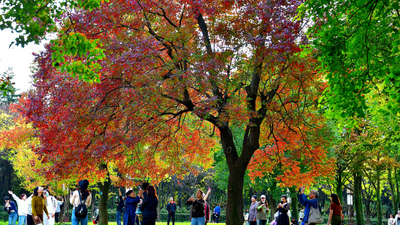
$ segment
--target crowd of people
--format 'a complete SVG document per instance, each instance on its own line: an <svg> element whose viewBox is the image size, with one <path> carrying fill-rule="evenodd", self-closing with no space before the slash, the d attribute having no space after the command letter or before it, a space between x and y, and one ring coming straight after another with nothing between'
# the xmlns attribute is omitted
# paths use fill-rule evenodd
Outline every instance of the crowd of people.
<svg viewBox="0 0 400 225"><path fill-rule="evenodd" d="M9 215L9 225L15 225L18 218L18 225L32 225L37 224L50 225L54 225L55 222L59 222L59 215L61 207L64 203L62 197L56 198L52 196L50 190L46 190L41 187L36 187L33 191L32 195L28 197L26 194L22 194L18 197L11 191L8 192L16 202L12 201L8 196L4 197L5 203L4 209ZM18 204L16 206L15 202Z"/></svg>
<svg viewBox="0 0 400 225"><path fill-rule="evenodd" d="M295 219L290 220L291 215L290 210L290 204L286 195L282 195L280 203L277 205L276 212L270 225L297 225L301 222L301 225L314 224L322 224L323 220L321 214L321 209L318 202L318 191L314 190L311 191L307 197L304 193L304 187L300 187L298 197L300 203L305 207L300 216L300 222ZM268 219L268 215L270 211L268 203L264 195L260 196L260 201L257 201L257 196L255 195L251 197L251 207L246 211L245 218L245 223L249 225L266 225ZM328 220L327 225L342 225L342 221L344 217L342 213L342 207L338 197L336 194L332 194ZM392 225L396 224L388 224ZM400 219L400 212L399 217Z"/></svg>
<svg viewBox="0 0 400 225"><path fill-rule="evenodd" d="M9 225L15 225L18 219L18 225L53 225L59 221L61 208L64 206L64 199L60 196L56 198L52 196L50 190L40 187L36 187L30 197L24 194L17 196L11 191L9 193L16 202L12 201L8 196L4 197L5 203L4 209L9 215ZM121 225L121 217L123 217L123 225L155 225L157 216L158 197L154 186L144 183L139 189L138 194L133 190L127 190L125 196L122 195L120 189L116 217L117 225ZM91 193L88 189L89 183L87 180L83 180L78 183L77 189L71 193L70 200L72 207L72 212L71 219L72 225L88 225L88 209L92 203L92 197ZM211 191L210 188L206 194L200 189L186 201L186 205L191 206L191 225L205 225L212 221L209 204L207 203L207 199ZM312 190L307 197L304 193L304 187L299 189L298 200L305 207L300 220L301 225L314 224L319 224L323 223L318 202L318 191ZM249 225L267 225L268 217L270 211L268 202L265 195L261 195L259 202L255 194L251 199L251 205L245 216L245 222ZM282 195L274 216L273 220L269 225L298 225L298 221L294 219L290 220L290 204L286 195ZM343 214L340 200L336 194L332 194L328 221L327 225L342 225ZM175 224L175 213L178 207L171 196L166 208L168 212L168 219L167 224ZM214 210L212 214L214 221L218 223L221 212L219 204ZM392 214L388 225L400 225L400 212L395 218ZM96 206L94 210L93 223L96 224L99 220L99 210Z"/></svg>

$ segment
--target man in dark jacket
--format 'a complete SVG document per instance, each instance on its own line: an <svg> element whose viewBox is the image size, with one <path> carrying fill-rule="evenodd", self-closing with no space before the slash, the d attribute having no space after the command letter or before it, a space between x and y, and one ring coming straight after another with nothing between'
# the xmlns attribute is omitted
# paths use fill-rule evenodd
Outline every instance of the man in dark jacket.
<svg viewBox="0 0 400 225"><path fill-rule="evenodd" d="M168 216L167 225L169 225L170 220L172 217L172 224L174 225L175 223L175 212L177 208L177 207L174 201L173 202L173 197L170 197L170 201L167 205Z"/></svg>

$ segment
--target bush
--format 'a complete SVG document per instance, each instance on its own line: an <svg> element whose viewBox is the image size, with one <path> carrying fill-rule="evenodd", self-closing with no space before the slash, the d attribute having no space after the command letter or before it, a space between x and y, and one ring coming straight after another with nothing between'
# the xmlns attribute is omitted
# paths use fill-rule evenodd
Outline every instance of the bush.
<svg viewBox="0 0 400 225"><path fill-rule="evenodd" d="M0 211L0 221L8 221L8 213L4 211ZM7 223L8 225L8 222Z"/></svg>

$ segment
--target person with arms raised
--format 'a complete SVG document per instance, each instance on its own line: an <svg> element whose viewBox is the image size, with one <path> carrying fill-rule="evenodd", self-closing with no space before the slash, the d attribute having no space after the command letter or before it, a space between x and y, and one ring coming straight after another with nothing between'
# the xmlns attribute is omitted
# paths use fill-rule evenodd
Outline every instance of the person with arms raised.
<svg viewBox="0 0 400 225"><path fill-rule="evenodd" d="M142 196L143 192L142 190L139 190L138 197L133 190L129 190L126 194L125 206L124 219L123 224L126 225L135 225L136 212L136 208L138 204L140 201L140 196Z"/></svg>

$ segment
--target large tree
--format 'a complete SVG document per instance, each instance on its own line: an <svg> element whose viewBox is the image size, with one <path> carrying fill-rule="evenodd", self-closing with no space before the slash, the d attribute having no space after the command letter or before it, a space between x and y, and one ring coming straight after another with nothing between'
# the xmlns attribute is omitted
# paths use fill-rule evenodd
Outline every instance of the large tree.
<svg viewBox="0 0 400 225"><path fill-rule="evenodd" d="M243 222L243 204L242 195L244 175L250 160L264 156L254 154L258 149L280 155L288 151L291 145L296 149L294 157L313 161L316 165L325 161L325 151L309 142L310 135L315 134L322 125L316 111L317 99L324 87L320 74L310 66L309 56L305 57L298 45L308 43L303 32L303 22L295 19L297 8L302 1L114 1L100 4L99 8L86 11L82 9L69 13L62 22L63 34L44 52L37 56L38 70L35 76L35 88L23 102L20 109L38 131L42 146L35 151L54 163L49 171L66 175L77 171L76 165L99 164L116 158L119 172L131 178L146 177L160 178L169 173L183 174L193 170L193 164L208 165L211 161L209 152L214 143L210 137L215 134L220 140L229 169L227 213L227 224L239 224ZM71 77L69 72L84 77L98 76L100 83L85 83ZM235 142L232 127L242 127L242 138L239 143ZM300 174L299 163L295 162L287 168L294 168L294 174ZM108 172L104 171L99 174L103 176ZM85 172L85 166L79 170Z"/></svg>

